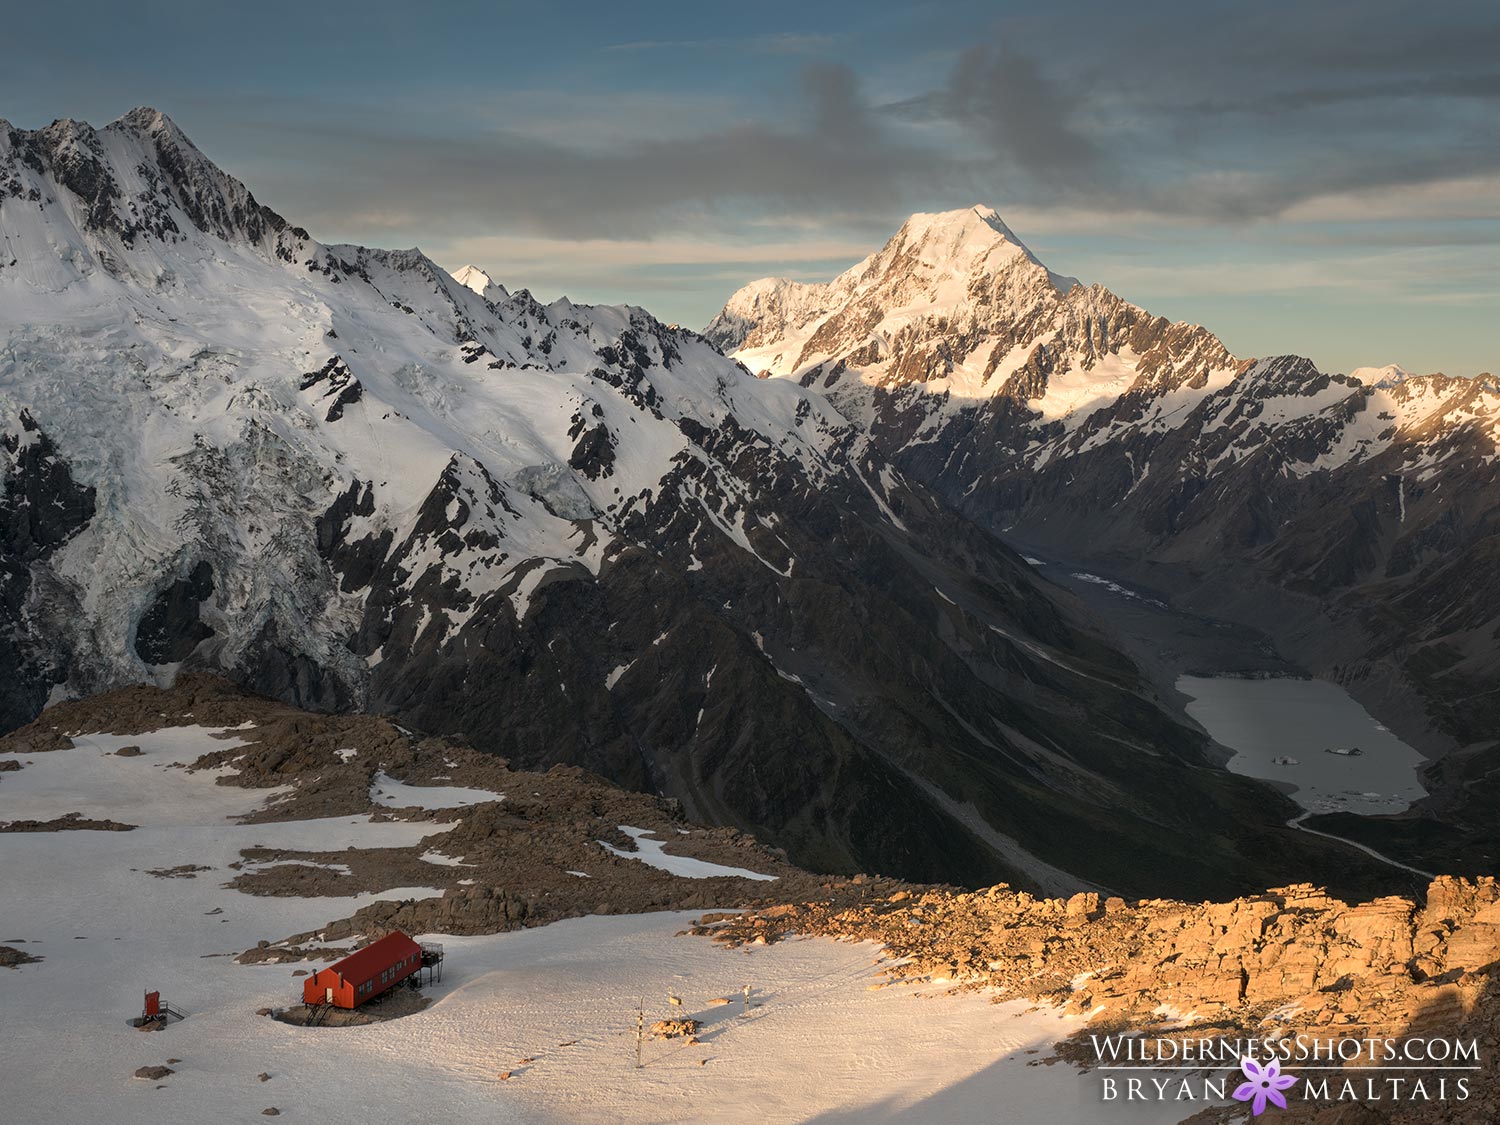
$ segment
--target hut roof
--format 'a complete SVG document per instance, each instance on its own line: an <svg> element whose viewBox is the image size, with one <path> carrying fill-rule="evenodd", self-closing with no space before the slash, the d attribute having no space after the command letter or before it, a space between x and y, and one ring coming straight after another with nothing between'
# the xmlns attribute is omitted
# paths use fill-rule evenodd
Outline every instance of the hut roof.
<svg viewBox="0 0 1500 1125"><path fill-rule="evenodd" d="M362 948L328 968L352 982L361 983L372 978L381 971L410 954L420 956L421 948L416 942L400 931L395 931Z"/></svg>

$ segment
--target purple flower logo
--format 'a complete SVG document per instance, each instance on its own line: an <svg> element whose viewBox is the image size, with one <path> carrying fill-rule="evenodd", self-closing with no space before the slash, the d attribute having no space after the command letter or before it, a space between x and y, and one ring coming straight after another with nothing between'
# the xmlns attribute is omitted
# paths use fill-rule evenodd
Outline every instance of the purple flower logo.
<svg viewBox="0 0 1500 1125"><path fill-rule="evenodd" d="M1242 1058L1241 1069L1247 1080L1234 1090L1232 1097L1240 1102L1252 1102L1253 1115L1258 1116L1264 1112L1268 1101L1280 1108L1285 1109L1287 1104L1282 1091L1291 1087L1298 1080L1295 1076L1281 1075L1278 1060L1270 1059L1263 1068L1250 1057Z"/></svg>

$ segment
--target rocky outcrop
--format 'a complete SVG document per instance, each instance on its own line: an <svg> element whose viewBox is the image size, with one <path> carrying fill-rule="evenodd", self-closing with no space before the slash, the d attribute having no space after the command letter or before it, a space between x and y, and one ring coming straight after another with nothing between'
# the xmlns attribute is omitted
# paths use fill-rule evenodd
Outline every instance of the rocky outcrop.
<svg viewBox="0 0 1500 1125"><path fill-rule="evenodd" d="M1390 896L1352 906L1307 883L1226 902L1193 904L1167 900L1126 901L1085 892L1065 899L1038 899L1002 885L972 894L902 891L884 902L850 908L804 903L702 921L694 931L730 946L797 933L881 941L886 947L893 981L931 978L1056 1003L1099 1022L1156 1027L1167 1009L1205 1024L1226 1020L1249 1031L1272 1012L1291 1006L1294 1027L1386 1034L1409 1026L1414 1015L1451 996L1471 1006L1500 957L1500 887L1488 876L1474 882L1445 876L1430 884L1424 901Z"/></svg>
<svg viewBox="0 0 1500 1125"><path fill-rule="evenodd" d="M51 438L26 409L18 412L11 430L0 423L0 729L9 729L39 711L55 683L66 680L70 652L45 633L45 613L37 612L38 603L66 602L66 595L48 569L48 561L92 519L95 511L95 489L78 481Z"/></svg>
<svg viewBox="0 0 1500 1125"><path fill-rule="evenodd" d="M5 822L0 822L0 833L18 833L70 831L132 831L137 826L106 819L93 819L76 812L45 821L30 819Z"/></svg>
<svg viewBox="0 0 1500 1125"><path fill-rule="evenodd" d="M146 664L155 665L181 662L190 656L199 643L214 635L214 630L200 619L200 609L213 593L213 573L210 563L198 562L186 577L176 579L158 595L137 625L135 647L137 653Z"/></svg>
<svg viewBox="0 0 1500 1125"><path fill-rule="evenodd" d="M45 959L41 957L32 955L9 945L0 945L0 966L14 969L24 964L36 963Z"/></svg>
<svg viewBox="0 0 1500 1125"><path fill-rule="evenodd" d="M1387 897L1352 905L1305 883L1226 902L1135 901L1081 894L1068 899L1037 899L1002 885L972 894L904 889L884 900L851 907L835 903L789 903L743 914L705 915L691 930L731 948L747 943L771 943L793 934L880 942L887 988L927 981L1056 1004L1089 1019L1088 1028L1058 1048L1060 1056L1088 1066L1100 1061L1087 1047L1093 1032L1132 1033L1190 1042L1212 1039L1400 1040L1417 1037L1474 1039L1487 1063L1500 1046L1500 888L1490 876L1472 880L1444 877L1433 881L1422 898ZM1461 1104L1429 1100L1335 1107L1303 1101L1292 1106L1290 1119L1309 1122L1346 1121L1334 1113L1367 1113L1367 1122L1491 1121L1500 1096L1477 1079L1478 1096ZM1208 1111L1193 1121L1227 1120L1234 1115ZM1349 1063L1348 1076L1360 1078L1358 1063Z"/></svg>

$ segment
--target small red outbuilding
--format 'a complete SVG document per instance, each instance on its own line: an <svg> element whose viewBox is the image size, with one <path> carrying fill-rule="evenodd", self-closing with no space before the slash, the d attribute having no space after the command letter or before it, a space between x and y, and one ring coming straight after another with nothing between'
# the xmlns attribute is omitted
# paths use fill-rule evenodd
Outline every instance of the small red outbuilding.
<svg viewBox="0 0 1500 1125"><path fill-rule="evenodd" d="M404 933L395 931L360 949L342 960L311 975L304 980L304 1001L308 1004L331 1004L340 1008L352 1009L380 994L418 971L422 964L422 948Z"/></svg>

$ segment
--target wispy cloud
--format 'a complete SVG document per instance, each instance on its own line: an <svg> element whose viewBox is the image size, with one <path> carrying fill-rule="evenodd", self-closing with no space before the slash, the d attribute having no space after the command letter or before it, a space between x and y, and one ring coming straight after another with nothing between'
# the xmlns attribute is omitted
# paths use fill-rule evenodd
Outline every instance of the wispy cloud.
<svg viewBox="0 0 1500 1125"><path fill-rule="evenodd" d="M802 70L797 113L779 120L735 122L709 131L585 146L566 133L518 132L507 125L443 133L300 126L302 147L316 148L340 176L339 192L301 212L311 222L325 219L342 227L348 214L385 215L420 209L428 227L446 235L504 226L516 231L580 238L637 238L681 229L686 218L732 207L750 215L772 212L815 214L832 209L896 212L919 190L915 181L931 173L934 155L896 136L872 116L852 70L839 63L813 63ZM283 133L281 144L297 139Z"/></svg>
<svg viewBox="0 0 1500 1125"><path fill-rule="evenodd" d="M690 39L643 39L609 44L602 49L611 52L742 51L747 52L788 55L805 55L828 52L838 44L839 38L833 35L798 32L782 32L738 37L717 37Z"/></svg>
<svg viewBox="0 0 1500 1125"><path fill-rule="evenodd" d="M159 0L124 21L102 0L18 6L7 30L36 49L7 61L5 116L27 126L65 115L106 119L140 102L158 102L266 201L325 239L423 246L449 262L475 257L502 277L608 280L611 293L668 293L666 315L705 319L728 287L761 273L831 273L870 250L910 212L990 202L1060 270L1151 293L1220 289L1229 311L1277 289L1332 302L1339 292L1428 307L1494 292L1500 202L1500 11L1491 0L1415 5L1408 0L1265 0L1255 5L1074 0L1040 6L946 0L900 5L779 3L729 10L664 3L586 12L574 6L414 5L267 0L256 22L184 0ZM1445 261L1412 261L1371 292L1369 279L1288 262L1421 247L1448 249ZM1431 340L1465 339L1471 356L1492 345L1468 310ZM327 42L338 41L358 64L329 66ZM1205 264L1197 276L1174 268L1192 257ZM1267 246L1299 256L1267 263ZM1158 273L1131 271L1149 258ZM1295 315L1314 318L1316 299Z"/></svg>
<svg viewBox="0 0 1500 1125"><path fill-rule="evenodd" d="M472 262L492 265L503 273L503 266L529 270L565 263L570 267L716 266L733 267L815 263L822 265L853 262L868 253L868 244L851 240L823 239L745 243L708 237L651 239L580 239L496 235L454 239L443 244L443 265L454 268Z"/></svg>

